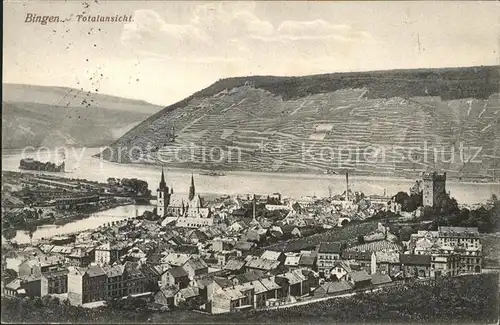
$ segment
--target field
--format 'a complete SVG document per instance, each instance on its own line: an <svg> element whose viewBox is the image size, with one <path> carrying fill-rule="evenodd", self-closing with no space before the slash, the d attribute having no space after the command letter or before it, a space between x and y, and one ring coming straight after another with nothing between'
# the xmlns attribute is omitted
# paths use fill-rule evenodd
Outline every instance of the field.
<svg viewBox="0 0 500 325"><path fill-rule="evenodd" d="M286 323L296 323L294 324L345 322L355 323L366 322L370 323L387 322L413 323L417 322L436 323L495 323L499 317L498 274L484 274L445 279L428 283L421 282L408 285L388 288L372 293L365 293L350 297L334 299L306 305L270 311L254 311L212 316L188 311L176 311L161 313L140 312L132 310L117 310L102 308L92 310L56 303L43 305L41 301L25 300L13 300L2 298L2 322L42 323L46 322L111 323L140 323L144 322L161 323L184 323L188 324L217 323L275 324Z"/></svg>
<svg viewBox="0 0 500 325"><path fill-rule="evenodd" d="M115 143L112 148L138 146L148 153L143 162L167 162L170 166L234 170L297 172L312 172L355 170L357 174L402 176L415 175L429 167L447 170L450 177L489 178L498 164L494 158L500 155L498 71L492 68L481 68L476 71L464 69L453 72L417 71L312 76L292 78L260 77L225 79L154 115L133 129ZM468 160L475 153L471 147L481 146L480 165ZM174 142L167 142L167 130L174 128L176 137ZM104 151L104 158L114 160L110 151ZM122 157L122 163L131 162L130 157Z"/></svg>

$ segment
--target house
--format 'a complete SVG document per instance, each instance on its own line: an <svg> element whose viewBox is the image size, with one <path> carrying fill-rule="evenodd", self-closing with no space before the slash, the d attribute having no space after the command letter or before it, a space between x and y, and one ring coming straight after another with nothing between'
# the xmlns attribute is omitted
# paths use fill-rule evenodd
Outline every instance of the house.
<svg viewBox="0 0 500 325"><path fill-rule="evenodd" d="M248 253L255 245L256 247L255 243L248 242L244 241L240 241L235 244L234 248L236 251L238 256L243 256L241 255Z"/></svg>
<svg viewBox="0 0 500 325"><path fill-rule="evenodd" d="M266 277L268 276L264 273L266 272L258 271L250 271L245 273L234 276L231 280L235 286L236 285L246 283L258 280Z"/></svg>
<svg viewBox="0 0 500 325"><path fill-rule="evenodd" d="M142 293L146 292L147 284L148 279L144 273L140 264L136 262L130 262L128 261L124 263L125 271L127 278L127 294L130 295Z"/></svg>
<svg viewBox="0 0 500 325"><path fill-rule="evenodd" d="M179 290L179 291L175 293L174 298L174 306L178 306L184 303L188 303L195 298L200 296L200 292L199 288L192 286L191 286Z"/></svg>
<svg viewBox="0 0 500 325"><path fill-rule="evenodd" d="M344 280L346 275L355 271L360 271L361 269L360 265L354 262L342 261L339 261L335 262L334 266L331 270L330 274L330 278L335 281L337 281Z"/></svg>
<svg viewBox="0 0 500 325"><path fill-rule="evenodd" d="M275 260L271 260L259 258L255 258L255 257L246 262L246 263L245 267L247 272L254 270L263 272L268 273L275 271L276 271L280 264L280 262Z"/></svg>
<svg viewBox="0 0 500 325"><path fill-rule="evenodd" d="M346 275L346 280L350 282L353 285L354 289L365 288L370 286L371 284L371 277L366 271L363 270L359 271L352 272Z"/></svg>
<svg viewBox="0 0 500 325"><path fill-rule="evenodd" d="M200 254L199 253L199 246L197 245L181 244L183 245L179 245L174 248L175 252L183 254L192 255Z"/></svg>
<svg viewBox="0 0 500 325"><path fill-rule="evenodd" d="M318 245L317 252L318 252L317 259L318 270L321 276L325 277L326 273L327 275L333 267L335 261L340 260L340 259L344 246L341 242L323 242Z"/></svg>
<svg viewBox="0 0 500 325"><path fill-rule="evenodd" d="M227 240L219 239L214 239L212 242L212 248L211 246L212 251L217 252L228 251L232 249L233 243Z"/></svg>
<svg viewBox="0 0 500 325"><path fill-rule="evenodd" d="M364 270L371 273L371 260L372 254L369 252L360 252L346 250L342 252L342 260L353 262L357 264Z"/></svg>
<svg viewBox="0 0 500 325"><path fill-rule="evenodd" d="M224 267L223 270L228 271L234 274L239 274L244 272L245 268L244 269L246 262L235 258L232 259L230 259Z"/></svg>
<svg viewBox="0 0 500 325"><path fill-rule="evenodd" d="M237 252L235 251L219 251L215 253L214 256L217 261L217 266L222 267L224 267L230 259L234 258L237 256Z"/></svg>
<svg viewBox="0 0 500 325"><path fill-rule="evenodd" d="M40 277L42 273L48 272L52 270L55 270L59 268L61 264L61 262L57 256L42 256L27 260L19 264L19 273L18 271L19 276L31 276Z"/></svg>
<svg viewBox="0 0 500 325"><path fill-rule="evenodd" d="M209 239L208 238L207 234L197 229L194 230L193 230L187 235L187 239L193 243L205 242Z"/></svg>
<svg viewBox="0 0 500 325"><path fill-rule="evenodd" d="M68 298L73 305L81 305L90 302L105 300L106 296L105 286L106 280L106 273L101 267L92 265L86 268L74 267L68 267Z"/></svg>
<svg viewBox="0 0 500 325"><path fill-rule="evenodd" d="M298 227L294 227L291 232L292 237L302 237L302 232Z"/></svg>
<svg viewBox="0 0 500 325"><path fill-rule="evenodd" d="M340 281L336 282L326 282L324 283L313 292L313 296L316 297L323 297L333 295L339 295L348 293L352 291L353 287L351 283L347 281Z"/></svg>
<svg viewBox="0 0 500 325"><path fill-rule="evenodd" d="M377 286L387 285L393 282L390 276L382 274L377 272L378 273L372 273L370 276L372 285L376 287Z"/></svg>
<svg viewBox="0 0 500 325"><path fill-rule="evenodd" d="M110 265L119 260L126 252L129 247L126 243L119 243L113 244L109 242L101 245L95 248L95 262L102 265L106 264Z"/></svg>
<svg viewBox="0 0 500 325"><path fill-rule="evenodd" d="M254 304L254 308L266 307L266 302L270 299L277 299L281 287L274 281L274 277L270 277L268 278L264 278L257 280L251 282L251 284L254 289L254 299L253 297Z"/></svg>
<svg viewBox="0 0 500 325"><path fill-rule="evenodd" d="M127 277L125 273L125 267L122 265L116 265L112 266L106 266L102 268L106 274L106 285L105 289L107 298L120 298L128 295L127 288Z"/></svg>
<svg viewBox="0 0 500 325"><path fill-rule="evenodd" d="M400 256L398 252L391 252L379 251L372 253L371 262L371 273L376 273L376 272L387 275L391 276L395 276L397 274L401 271L401 267L399 257Z"/></svg>
<svg viewBox="0 0 500 325"><path fill-rule="evenodd" d="M260 258L270 260L279 261L281 264L284 263L286 257L284 253L282 252L267 250L260 256Z"/></svg>
<svg viewBox="0 0 500 325"><path fill-rule="evenodd" d="M155 291L158 289L159 283L161 279L161 276L163 272L162 268L159 266L145 264L142 265L142 270L145 276L145 280L146 284L145 285L147 290L145 291Z"/></svg>
<svg viewBox="0 0 500 325"><path fill-rule="evenodd" d="M4 295L11 297L26 297L24 296L33 297L41 297L41 282L40 277L33 276L27 275L29 276L22 276L15 279L10 282L11 283L6 284L3 290Z"/></svg>
<svg viewBox="0 0 500 325"><path fill-rule="evenodd" d="M154 302L161 305L171 308L175 306L175 297L176 293L180 290L177 287L173 286L164 286L159 289L159 291L155 294L154 298Z"/></svg>
<svg viewBox="0 0 500 325"><path fill-rule="evenodd" d="M236 285L232 288L242 293L245 297L245 298L240 301L240 304L239 309L247 309L253 308L255 303L254 300L255 294L255 290L254 286L250 283L243 283L245 284Z"/></svg>
<svg viewBox="0 0 500 325"><path fill-rule="evenodd" d="M175 267L165 271L161 276L161 287L166 286L171 286L176 287L180 289L186 288L189 284L190 281L188 272L184 268L180 267Z"/></svg>
<svg viewBox="0 0 500 325"><path fill-rule="evenodd" d="M190 259L191 255L187 254L173 253L169 253L168 255L164 257L161 261L162 264L167 264L174 267L180 267L183 265Z"/></svg>
<svg viewBox="0 0 500 325"><path fill-rule="evenodd" d="M317 271L317 256L316 252L315 252L311 254L307 254L301 253L299 260L299 267L302 268L306 268Z"/></svg>
<svg viewBox="0 0 500 325"><path fill-rule="evenodd" d="M265 229L256 229L250 228L252 229L248 229L243 237L246 241L256 243L260 243L265 239L267 234L267 230Z"/></svg>
<svg viewBox="0 0 500 325"><path fill-rule="evenodd" d="M67 279L68 269L59 269L61 270L56 270L43 273L40 278L40 283L41 287L40 289L42 297L48 294L58 294L67 293L68 287L68 277Z"/></svg>
<svg viewBox="0 0 500 325"><path fill-rule="evenodd" d="M281 297L289 296L293 296L297 297L305 295L310 293L310 288L309 284L308 279L302 272L302 270L295 270L281 274L275 276L275 281L281 288Z"/></svg>
<svg viewBox="0 0 500 325"><path fill-rule="evenodd" d="M205 297L207 301L211 301L215 292L219 291L219 290L231 287L234 285L232 281L228 279L221 277L214 277L210 279L208 279L208 282L206 286L206 297Z"/></svg>
<svg viewBox="0 0 500 325"><path fill-rule="evenodd" d="M91 262L95 260L95 251L93 247L91 248L83 248L79 247L73 249L70 254L66 256L68 263L74 266L84 267L88 266Z"/></svg>
<svg viewBox="0 0 500 325"><path fill-rule="evenodd" d="M202 259L200 258L194 258L192 257L187 261L183 264L182 268L188 273L190 279L192 279L208 274L208 266L206 262Z"/></svg>
<svg viewBox="0 0 500 325"><path fill-rule="evenodd" d="M230 287L225 289L217 291L213 296L212 300L209 304L208 310L213 314L218 314L225 313L234 312L242 307L251 308L251 306L246 305L245 301L248 297L238 290L237 290Z"/></svg>
<svg viewBox="0 0 500 325"><path fill-rule="evenodd" d="M229 228L230 231L238 233L244 230L247 226L246 224L240 221L232 223ZM236 211L233 211L233 216L236 214L234 213L238 210L234 210ZM246 213L245 211L244 213Z"/></svg>
<svg viewBox="0 0 500 325"><path fill-rule="evenodd" d="M299 253L286 253L286 257L285 259L284 266L291 270L299 268L299 263L301 256Z"/></svg>
<svg viewBox="0 0 500 325"><path fill-rule="evenodd" d="M431 255L406 254L401 254L400 259L401 267L405 278L412 277L430 277L431 259Z"/></svg>

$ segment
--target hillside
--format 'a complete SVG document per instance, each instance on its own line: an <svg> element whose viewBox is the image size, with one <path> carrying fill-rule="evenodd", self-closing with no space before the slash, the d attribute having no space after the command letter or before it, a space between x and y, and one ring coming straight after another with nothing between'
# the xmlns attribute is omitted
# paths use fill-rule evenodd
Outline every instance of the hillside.
<svg viewBox="0 0 500 325"><path fill-rule="evenodd" d="M96 146L110 144L136 125L162 108L145 102L100 94L80 91L76 89L61 87L51 87L31 85L3 84L2 113L2 148L21 148L27 146L45 146L50 147L66 145L85 146Z"/></svg>
<svg viewBox="0 0 500 325"><path fill-rule="evenodd" d="M354 169L359 174L410 176L428 168L448 170L450 177L475 178L492 178L493 170L500 168L494 157L500 156L499 99L500 73L498 67L471 67L465 68L404 70L329 74L299 77L258 76L223 79L183 100L160 111L132 129L111 146L114 153L119 148L142 148L143 152L135 150L132 156L122 155L121 163L139 162L162 164L179 167L288 172L323 172L329 169L339 172L346 169ZM110 149L102 153L104 158L116 162L116 156ZM168 141L168 132L175 127L175 141ZM221 150L225 156L220 159Z"/></svg>

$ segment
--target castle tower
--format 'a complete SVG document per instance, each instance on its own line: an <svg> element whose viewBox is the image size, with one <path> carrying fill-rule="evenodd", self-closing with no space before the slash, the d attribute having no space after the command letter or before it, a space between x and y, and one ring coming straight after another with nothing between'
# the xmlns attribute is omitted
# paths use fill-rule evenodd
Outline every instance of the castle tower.
<svg viewBox="0 0 500 325"><path fill-rule="evenodd" d="M157 190L157 212L158 216L163 217L165 216L166 208L168 207L170 200L170 194L171 194L167 185L166 184L163 168L162 167L162 172L160 181L159 186Z"/></svg>
<svg viewBox="0 0 500 325"><path fill-rule="evenodd" d="M445 185L446 183L446 172L439 174L435 171L430 173L423 173L422 177L423 189L423 206L431 207L435 206L437 202L439 197L444 194L445 195L447 194Z"/></svg>
<svg viewBox="0 0 500 325"><path fill-rule="evenodd" d="M191 201L195 196L195 191L194 178L193 173L191 179L191 184L189 190L189 201Z"/></svg>

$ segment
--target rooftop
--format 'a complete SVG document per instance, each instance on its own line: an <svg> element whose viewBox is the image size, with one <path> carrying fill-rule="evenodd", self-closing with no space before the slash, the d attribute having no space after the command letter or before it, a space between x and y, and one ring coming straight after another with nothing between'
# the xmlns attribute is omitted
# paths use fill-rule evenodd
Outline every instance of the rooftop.
<svg viewBox="0 0 500 325"><path fill-rule="evenodd" d="M348 282L344 281L341 281L337 282L327 282L320 286L324 289L327 294L331 294L350 290L352 289L352 285Z"/></svg>
<svg viewBox="0 0 500 325"><path fill-rule="evenodd" d="M350 273L349 275L352 280L352 281L357 282L367 281L371 280L371 278L366 271L362 270L360 271L358 271Z"/></svg>
<svg viewBox="0 0 500 325"><path fill-rule="evenodd" d="M401 264L410 265L430 265L431 263L431 257L430 255L412 254L401 254L400 256L400 260Z"/></svg>
<svg viewBox="0 0 500 325"><path fill-rule="evenodd" d="M349 251L370 252L385 251L401 251L402 247L401 246L386 240L379 240L381 241L376 241L359 245L348 248Z"/></svg>
<svg viewBox="0 0 500 325"><path fill-rule="evenodd" d="M378 273L374 273L370 275L372 284L376 285L390 283L392 282L392 280L389 275L385 275Z"/></svg>
<svg viewBox="0 0 500 325"><path fill-rule="evenodd" d="M176 268L169 269L167 272L171 274L173 278L187 277L188 275L188 273L181 267L174 267Z"/></svg>
<svg viewBox="0 0 500 325"><path fill-rule="evenodd" d="M256 258L249 260L246 264L246 268L251 268L269 271L275 269L279 266L280 262L279 261L269 260L261 258Z"/></svg>
<svg viewBox="0 0 500 325"><path fill-rule="evenodd" d="M321 253L340 254L342 251L342 244L339 242L323 242L319 244L318 252Z"/></svg>
<svg viewBox="0 0 500 325"><path fill-rule="evenodd" d="M271 260L277 260L281 257L282 253L277 251L266 250L261 256L261 258Z"/></svg>

